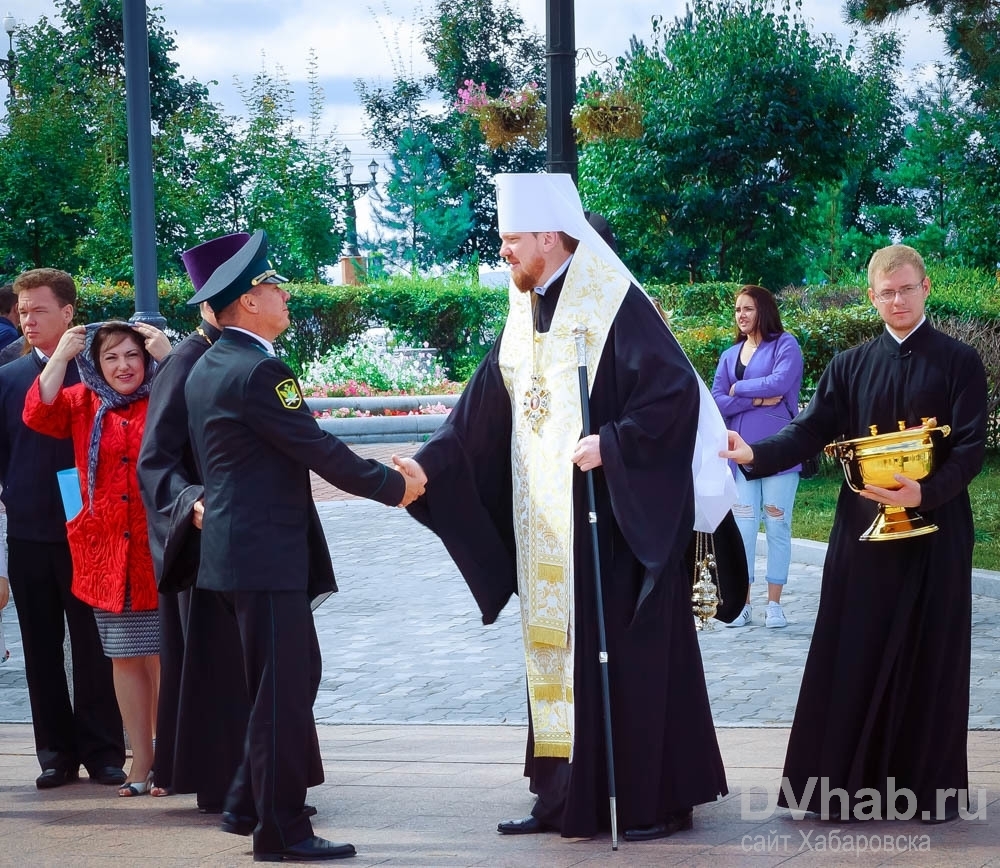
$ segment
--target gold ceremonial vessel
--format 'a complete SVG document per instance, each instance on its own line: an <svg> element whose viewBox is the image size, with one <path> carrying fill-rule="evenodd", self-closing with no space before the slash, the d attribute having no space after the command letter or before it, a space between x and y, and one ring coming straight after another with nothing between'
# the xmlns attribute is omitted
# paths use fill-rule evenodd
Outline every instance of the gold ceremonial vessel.
<svg viewBox="0 0 1000 868"><path fill-rule="evenodd" d="M893 474L899 474L918 481L929 475L935 468L935 441L948 436L951 430L949 425L938 426L936 418L922 418L922 425L909 428L900 420L898 431L878 434L876 425L870 426L871 436L831 443L825 447L825 453L841 462L847 483L854 492L861 492L866 484L892 490L900 488ZM879 504L876 518L871 525L860 537L860 541L877 541L905 539L935 532L939 528L921 516L912 508Z"/></svg>

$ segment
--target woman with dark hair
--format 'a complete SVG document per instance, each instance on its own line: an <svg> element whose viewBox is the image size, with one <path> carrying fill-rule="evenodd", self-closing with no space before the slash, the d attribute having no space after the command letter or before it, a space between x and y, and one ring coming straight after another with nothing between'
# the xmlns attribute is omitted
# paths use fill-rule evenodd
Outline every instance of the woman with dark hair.
<svg viewBox="0 0 1000 868"><path fill-rule="evenodd" d="M118 791L119 797L146 794L152 785L153 742L159 674L159 634L157 596L148 541L146 517L139 494L136 466L145 421L150 385L156 362L170 350L170 343L160 330L143 323L111 322L67 329L26 398L23 417L29 428L56 438L72 438L83 507L66 525L73 566L72 593L93 607L104 652L112 661L116 695L133 756L128 778ZM68 363L76 357L82 383L66 388L62 386Z"/></svg>
<svg viewBox="0 0 1000 868"><path fill-rule="evenodd" d="M784 331L774 295L762 286L746 285L741 288L735 299L735 343L720 357L712 388L712 393L728 428L739 432L746 442L753 443L777 432L797 415L803 367L802 355L795 337ZM767 542L767 569L768 599L764 626L773 628L786 626L787 622L780 604L781 592L787 580L791 556L791 517L801 464L771 476L750 481L733 465L739 499L732 509L746 548L750 586L743 611L728 627L744 626L752 622L751 592L755 568L757 535L763 518Z"/></svg>

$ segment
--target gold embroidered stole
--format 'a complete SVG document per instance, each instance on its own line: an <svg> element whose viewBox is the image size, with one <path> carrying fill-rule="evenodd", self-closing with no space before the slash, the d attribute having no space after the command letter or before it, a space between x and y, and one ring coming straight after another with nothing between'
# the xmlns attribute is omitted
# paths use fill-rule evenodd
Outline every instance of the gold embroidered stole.
<svg viewBox="0 0 1000 868"><path fill-rule="evenodd" d="M573 465L569 458L580 436L582 425L576 344L572 329L580 324L587 326L588 392L591 388L610 328L630 283L580 244L569 267L548 334L534 333L530 294L510 287L510 309L499 351L499 365L513 407L512 456L514 526L517 550L518 585L529 694L536 756L571 758L573 743ZM544 390L547 412L538 420L539 387Z"/></svg>

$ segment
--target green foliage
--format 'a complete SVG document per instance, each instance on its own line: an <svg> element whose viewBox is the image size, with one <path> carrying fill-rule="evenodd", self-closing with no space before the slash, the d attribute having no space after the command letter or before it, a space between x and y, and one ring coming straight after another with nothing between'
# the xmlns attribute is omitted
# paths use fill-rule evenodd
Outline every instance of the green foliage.
<svg viewBox="0 0 1000 868"><path fill-rule="evenodd" d="M1000 104L1000 66L997 62L997 47L1000 43L1000 9L995 2L980 0L845 0L844 6L847 18L864 25L877 25L891 22L909 10L923 12L943 31L949 51L962 76L974 84L976 97L981 104L995 106Z"/></svg>
<svg viewBox="0 0 1000 868"><path fill-rule="evenodd" d="M811 36L797 9L786 1L777 12L769 0L695 0L687 15L669 24L656 17L650 46L636 42L613 74L645 108L644 138L600 143L585 148L581 157L581 192L586 206L607 216L636 272L645 279L738 280L775 286L799 282L805 270L801 238L820 189L843 178L857 141L860 79L833 40Z"/></svg>
<svg viewBox="0 0 1000 868"><path fill-rule="evenodd" d="M686 328L682 327L672 328L675 336L696 370L707 384L711 386L721 353L733 344L733 328L719 325L700 325Z"/></svg>
<svg viewBox="0 0 1000 868"><path fill-rule="evenodd" d="M131 277L131 240L121 0L57 0L61 27L43 18L35 25L18 30L16 98L11 102L8 121L12 134L0 141L0 249L7 251L7 270L54 265L74 271L82 267L95 278L115 280ZM154 171L157 182L157 231L162 244L158 253L160 271L176 266L169 240L188 232L178 230L178 221L191 214L175 199L191 166L182 158L189 119L213 112L205 86L184 80L171 56L177 47L157 10L147 12L150 66L151 112L154 124Z"/></svg>
<svg viewBox="0 0 1000 868"><path fill-rule="evenodd" d="M1000 319L1000 269L996 272L968 268L946 263L928 262L927 272L931 282L931 293L927 302L927 309L934 314L961 317L991 318Z"/></svg>
<svg viewBox="0 0 1000 868"><path fill-rule="evenodd" d="M506 291L473 284L464 275L456 275L445 279L431 280L415 280L411 278L394 278L366 287L365 306L373 324L385 325L406 332L413 345L434 347L439 350L450 379L465 380L495 340L501 329L506 316L508 300Z"/></svg>
<svg viewBox="0 0 1000 868"><path fill-rule="evenodd" d="M310 54L309 66L311 123L308 133L303 135L296 120L292 89L280 69L274 74L262 68L249 85L241 85L240 89L249 117L248 125L236 131L234 138L236 177L242 181L234 191L239 225L268 230L269 254L288 278L304 282L319 282L322 269L338 261L344 235L338 219L345 204L336 188L340 167L332 140L319 134L322 94L318 86L315 54Z"/></svg>
<svg viewBox="0 0 1000 868"><path fill-rule="evenodd" d="M498 172L528 172L542 169L545 151L522 142L507 151L487 148L477 121L454 108L458 89L469 79L485 84L490 95L498 95L504 90L517 90L533 81L544 87L543 39L525 27L524 20L508 0L436 0L432 10L419 21L419 37L433 72L419 76L401 60L412 49L400 47L395 34L385 40L395 59L394 80L386 87L358 80L355 85L366 116L365 133L374 145L396 155L401 165L406 163L403 133L409 130L413 136L427 136L440 163L440 170L454 196L463 190L468 196L474 219L454 258L461 262L497 263L499 246L496 235L495 189L491 179ZM438 108L443 98L445 109Z"/></svg>
<svg viewBox="0 0 1000 868"><path fill-rule="evenodd" d="M297 373L301 373L307 365L333 347L344 344L367 326L367 314L363 300L364 288L356 286L299 285L290 286L291 297L288 303L291 325L278 339L277 346L283 358Z"/></svg>
<svg viewBox="0 0 1000 868"><path fill-rule="evenodd" d="M905 143L903 109L897 74L901 58L901 42L895 33L873 35L867 47L851 56L852 67L857 75L857 113L852 126L856 143L847 156L844 175L818 191L816 205L804 220L802 243L805 260L804 279L810 283L837 282L864 266L874 250L889 243L890 222L885 215L904 213L900 207L905 201L906 191L885 180ZM900 229L897 222L891 228Z"/></svg>
<svg viewBox="0 0 1000 868"><path fill-rule="evenodd" d="M838 352L863 343L878 334L882 324L871 304L857 304L834 310L817 310L789 309L782 304L782 317L784 328L796 337L802 350L804 368L802 389L804 396L812 394L820 376L833 356Z"/></svg>
<svg viewBox="0 0 1000 868"><path fill-rule="evenodd" d="M483 287L466 273L438 279L392 277L361 286L290 285L290 328L276 341L280 355L298 373L335 348L342 347L370 326L388 326L409 346L434 348L440 355L449 380L466 381L501 332L509 305L506 290ZM804 359L803 397L810 395L832 355L877 335L881 323L859 286L817 286L786 291L778 296L784 327L799 340ZM932 266L930 273L934 288L927 308L937 327L977 348L987 370L994 423L990 436L991 447L1000 446L1000 327L997 296L986 276L972 271ZM712 284L702 288L684 285L652 286L649 292L669 311L672 331L702 377L711 383L720 354L732 344L735 335L731 309L737 285ZM100 283L81 279L77 322L129 319L134 311L134 292L128 283ZM197 309L186 304L193 291L186 279L170 279L159 283L159 308L174 336L187 334L198 322ZM697 307L683 307L683 296L696 300Z"/></svg>
<svg viewBox="0 0 1000 868"><path fill-rule="evenodd" d="M88 278L78 279L78 300L75 319L76 323L83 323L113 320L129 320L135 311L134 287L127 283L96 282ZM200 320L197 307L187 305L187 300L194 294L191 285L187 280L172 279L158 281L159 313L167 320L167 331L175 336L183 336L195 328Z"/></svg>
<svg viewBox="0 0 1000 868"><path fill-rule="evenodd" d="M980 569L1000 570L1000 454L987 454L983 469L968 487L975 523L975 543L973 551L973 566ZM792 537L828 542L837 502L844 480L839 466L825 461L820 474L809 480L801 480L796 495L792 521Z"/></svg>
<svg viewBox="0 0 1000 868"><path fill-rule="evenodd" d="M11 134L0 139L0 260L7 275L28 267L55 266L105 281L131 280L133 271L127 146L121 0L57 0L62 26L44 20L17 31L17 91L7 120ZM158 273L166 277L183 274L178 252L214 236L247 228L269 230L274 258L290 278L318 283L324 267L337 262L343 238L343 205L336 188L340 169L331 139L319 135L323 106L315 55L309 58L310 118L304 133L295 118L290 87L281 75L262 70L243 91L249 120L223 118L200 83L183 79L172 56L177 47L158 10L148 11Z"/></svg>
<svg viewBox="0 0 1000 868"><path fill-rule="evenodd" d="M377 244L390 261L416 275L422 269L445 265L458 259L461 248L471 232L473 217L469 193L464 190L454 188L451 180L443 171L440 160L428 135L407 129L401 133L396 152L391 155L390 175L386 190L388 202L374 209L375 223L390 233Z"/></svg>

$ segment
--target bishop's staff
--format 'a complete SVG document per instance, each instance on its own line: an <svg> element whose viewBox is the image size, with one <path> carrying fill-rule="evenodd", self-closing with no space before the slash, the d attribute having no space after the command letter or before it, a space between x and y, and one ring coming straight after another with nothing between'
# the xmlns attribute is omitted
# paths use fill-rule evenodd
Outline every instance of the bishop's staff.
<svg viewBox="0 0 1000 868"><path fill-rule="evenodd" d="M593 552L598 632L598 654L601 676L608 784L610 807L612 850L618 850L616 793L608 668L608 659L602 586L595 493L592 471L586 471L587 504ZM587 327L578 324L573 330L577 351L578 369L581 403L583 437L590 434L589 390L586 351L586 341Z"/></svg>

